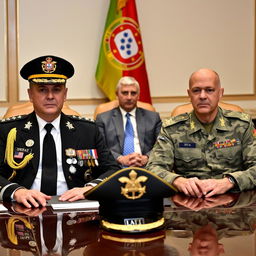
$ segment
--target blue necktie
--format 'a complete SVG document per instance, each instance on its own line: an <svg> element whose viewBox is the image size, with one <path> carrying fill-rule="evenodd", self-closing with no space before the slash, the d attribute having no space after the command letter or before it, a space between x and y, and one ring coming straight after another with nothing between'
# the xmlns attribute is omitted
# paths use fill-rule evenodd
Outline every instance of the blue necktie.
<svg viewBox="0 0 256 256"><path fill-rule="evenodd" d="M127 155L134 152L134 132L132 124L130 118L130 113L126 113L126 117L127 119L125 128L124 139L123 155Z"/></svg>

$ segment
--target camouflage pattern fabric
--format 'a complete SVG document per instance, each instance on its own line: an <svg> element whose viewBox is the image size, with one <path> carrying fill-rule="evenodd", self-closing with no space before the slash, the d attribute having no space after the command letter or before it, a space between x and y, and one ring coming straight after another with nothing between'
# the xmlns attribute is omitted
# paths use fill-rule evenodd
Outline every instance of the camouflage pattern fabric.
<svg viewBox="0 0 256 256"><path fill-rule="evenodd" d="M195 232L203 226L210 225L216 230L218 238L240 236L253 234L255 230L256 216L255 209L236 209L231 212L226 209L210 209L197 212L188 211L180 212L175 212L169 213L167 223L167 228L173 230L173 236L186 237L192 237ZM184 232L177 232L178 230Z"/></svg>
<svg viewBox="0 0 256 256"><path fill-rule="evenodd" d="M241 191L254 188L256 184L256 140L254 134L254 127L250 116L244 113L237 112L226 110L219 108L218 113L214 122L211 132L208 134L203 126L196 117L194 112L184 114L164 120L161 130L155 145L150 155L146 169L150 170L158 175L162 178L171 183L178 177L182 176L187 178L194 177L201 179L215 178L219 179L228 174L234 178L237 184L237 189Z"/></svg>
<svg viewBox="0 0 256 256"><path fill-rule="evenodd" d="M240 193L238 197L234 203L231 207L225 206L220 206L212 208L200 210L201 211L197 212L187 209L180 210L174 209L170 211L165 212L164 216L166 220L167 226L168 229L172 230L173 236L183 237L192 237L195 232L202 227L210 224L213 228L217 231L218 239L225 237L231 237L245 235L249 235L255 232L256 224L256 213L255 209L256 205L256 194L254 190Z"/></svg>

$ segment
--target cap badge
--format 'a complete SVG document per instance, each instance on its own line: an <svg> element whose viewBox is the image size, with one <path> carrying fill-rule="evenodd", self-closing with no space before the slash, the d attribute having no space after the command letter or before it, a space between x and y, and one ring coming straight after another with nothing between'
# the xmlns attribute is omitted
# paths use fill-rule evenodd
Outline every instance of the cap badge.
<svg viewBox="0 0 256 256"><path fill-rule="evenodd" d="M52 60L52 58L51 57L47 57L46 60L41 62L42 64L42 70L46 73L53 73L56 69L56 64L57 62Z"/></svg>
<svg viewBox="0 0 256 256"><path fill-rule="evenodd" d="M128 199L137 199L143 196L146 192L146 186L142 187L141 182L146 182L148 178L145 176L139 176L137 179L137 174L133 169L129 174L130 179L127 177L120 177L118 180L122 183L126 183L125 187L121 187L121 194L125 196Z"/></svg>

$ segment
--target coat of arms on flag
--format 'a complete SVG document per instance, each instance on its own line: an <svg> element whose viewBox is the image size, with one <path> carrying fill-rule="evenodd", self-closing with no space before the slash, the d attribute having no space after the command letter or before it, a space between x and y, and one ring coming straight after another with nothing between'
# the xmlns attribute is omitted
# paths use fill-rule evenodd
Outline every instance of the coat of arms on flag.
<svg viewBox="0 0 256 256"><path fill-rule="evenodd" d="M151 99L147 74L146 69L145 60L140 29L137 14L135 0L110 0L110 4L101 45L98 63L96 73L96 80L99 87L110 100L114 100L116 98L115 91L117 83L122 76L132 76L140 83L140 101L151 103Z"/></svg>

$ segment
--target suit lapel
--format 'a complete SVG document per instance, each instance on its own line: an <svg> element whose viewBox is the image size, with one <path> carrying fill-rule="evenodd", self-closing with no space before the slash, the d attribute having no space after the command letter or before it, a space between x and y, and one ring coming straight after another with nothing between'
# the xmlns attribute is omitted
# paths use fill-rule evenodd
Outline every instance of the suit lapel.
<svg viewBox="0 0 256 256"><path fill-rule="evenodd" d="M116 130L117 138L118 136L119 144L122 151L124 140L124 135L123 120L121 112L119 108L115 108L113 111L113 114L112 118L113 124Z"/></svg>
<svg viewBox="0 0 256 256"><path fill-rule="evenodd" d="M141 149L141 152L143 152L144 148L144 136L146 136L145 131L146 128L144 122L143 123L144 119L144 113L142 109L138 108L136 110L136 120L138 136L139 141Z"/></svg>

